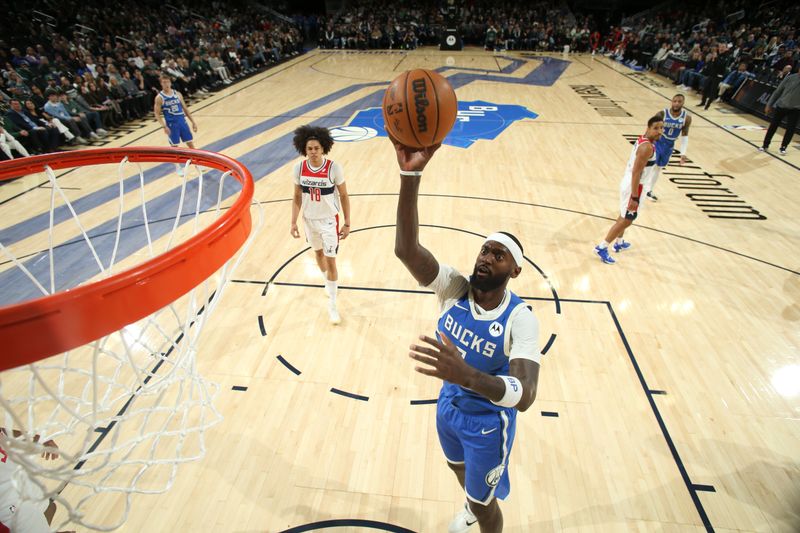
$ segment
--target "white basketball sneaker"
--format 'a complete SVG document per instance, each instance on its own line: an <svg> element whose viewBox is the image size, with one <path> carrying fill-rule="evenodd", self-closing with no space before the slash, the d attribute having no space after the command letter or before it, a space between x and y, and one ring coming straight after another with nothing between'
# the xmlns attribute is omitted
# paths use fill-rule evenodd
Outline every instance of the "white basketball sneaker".
<svg viewBox="0 0 800 533"><path fill-rule="evenodd" d="M464 508L456 514L456 515L451 521L448 527L448 533L467 533L473 525L477 523L477 518L473 515L469 509L467 502L464 503Z"/></svg>
<svg viewBox="0 0 800 533"><path fill-rule="evenodd" d="M336 306L334 305L329 305L329 310L328 308L330 322L334 325L337 325L341 323L341 319Z"/></svg>

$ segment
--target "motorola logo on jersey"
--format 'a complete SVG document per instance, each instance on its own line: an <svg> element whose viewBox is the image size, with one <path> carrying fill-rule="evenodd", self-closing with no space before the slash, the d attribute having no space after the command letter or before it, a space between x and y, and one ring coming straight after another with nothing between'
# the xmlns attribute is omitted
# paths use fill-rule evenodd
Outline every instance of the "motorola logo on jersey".
<svg viewBox="0 0 800 533"><path fill-rule="evenodd" d="M491 103L486 101L458 101L457 119L453 128L442 143L446 145L467 148L479 140L492 141L516 121L527 119L536 119L538 115L523 106ZM335 141L350 142L365 140L376 136L387 137L382 110L379 106L357 112L349 124L330 129ZM418 110L422 102L417 103L417 94L415 93L415 106ZM374 136L365 134L364 131L375 132ZM424 80L420 80L422 84L424 89Z"/></svg>
<svg viewBox="0 0 800 533"><path fill-rule="evenodd" d="M494 354L497 345L481 337L465 327L457 323L452 316L448 313L445 319L445 330L451 334L454 339L474 352L478 353L491 358Z"/></svg>
<svg viewBox="0 0 800 533"><path fill-rule="evenodd" d="M489 332L493 337L497 337L501 335L502 335L504 327L498 322L496 321L491 324L489 328Z"/></svg>

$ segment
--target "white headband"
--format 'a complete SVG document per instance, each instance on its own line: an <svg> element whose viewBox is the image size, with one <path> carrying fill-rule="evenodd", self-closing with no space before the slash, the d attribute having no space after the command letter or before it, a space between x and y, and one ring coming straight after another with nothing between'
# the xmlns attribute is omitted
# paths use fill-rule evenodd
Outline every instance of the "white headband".
<svg viewBox="0 0 800 533"><path fill-rule="evenodd" d="M521 249L517 243L506 234L497 232L491 234L485 239L484 244L489 241L493 241L504 245L509 251L516 262L517 266L521 267L523 263L523 254Z"/></svg>

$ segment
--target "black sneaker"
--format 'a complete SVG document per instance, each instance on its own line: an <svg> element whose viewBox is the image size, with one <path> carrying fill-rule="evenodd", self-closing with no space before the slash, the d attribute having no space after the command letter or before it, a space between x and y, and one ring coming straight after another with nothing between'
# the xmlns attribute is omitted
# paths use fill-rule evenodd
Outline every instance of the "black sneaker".
<svg viewBox="0 0 800 533"><path fill-rule="evenodd" d="M658 197L651 192L649 192L645 195L652 201L658 201Z"/></svg>

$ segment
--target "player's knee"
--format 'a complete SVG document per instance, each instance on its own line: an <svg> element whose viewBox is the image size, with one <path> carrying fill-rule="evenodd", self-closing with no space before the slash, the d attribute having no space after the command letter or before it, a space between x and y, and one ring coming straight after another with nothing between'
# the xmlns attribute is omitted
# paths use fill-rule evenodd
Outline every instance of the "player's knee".
<svg viewBox="0 0 800 533"><path fill-rule="evenodd" d="M478 518L479 522L484 522L489 519L494 518L499 509L496 498L494 498L486 505L481 504L471 501L469 503L470 511Z"/></svg>

